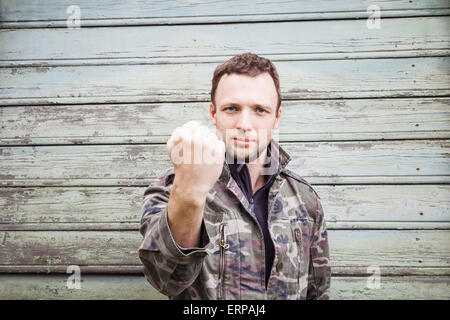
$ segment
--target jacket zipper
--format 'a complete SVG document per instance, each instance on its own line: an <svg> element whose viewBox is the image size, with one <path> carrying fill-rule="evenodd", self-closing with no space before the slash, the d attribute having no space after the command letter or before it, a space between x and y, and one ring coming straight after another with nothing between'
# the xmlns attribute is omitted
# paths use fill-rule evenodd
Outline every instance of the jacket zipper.
<svg viewBox="0 0 450 320"><path fill-rule="evenodd" d="M299 228L295 228L294 231L294 236L297 246L298 253L296 254L300 257L302 254L302 242L301 236L302 238L301 232ZM299 290L300 286L300 277L301 273L300 266L299 264L297 275L297 283L298 287L297 291L297 295L296 299L299 299L300 294Z"/></svg>
<svg viewBox="0 0 450 320"><path fill-rule="evenodd" d="M225 250L229 249L229 245L226 241L225 230L226 223L221 223L219 227L220 237L220 253L219 274L219 292L218 297L219 299L223 299L225 295L224 290L224 282L225 260Z"/></svg>
<svg viewBox="0 0 450 320"><path fill-rule="evenodd" d="M263 243L264 263L264 267L265 265L265 250L264 235L262 230L257 219L253 216L255 215L254 210L254 202L253 197L250 197L249 203L250 205L250 212L253 219L255 220L256 224L257 225L261 235ZM266 270L266 268L264 268L264 276L263 281L265 284L266 274L268 272L270 272L270 270Z"/></svg>

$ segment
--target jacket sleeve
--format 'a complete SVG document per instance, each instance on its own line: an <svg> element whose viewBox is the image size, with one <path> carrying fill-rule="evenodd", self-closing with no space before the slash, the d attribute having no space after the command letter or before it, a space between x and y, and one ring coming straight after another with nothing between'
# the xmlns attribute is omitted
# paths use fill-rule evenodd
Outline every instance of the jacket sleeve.
<svg viewBox="0 0 450 320"><path fill-rule="evenodd" d="M161 179L151 184L145 191L142 209L142 216L140 224L140 232L143 237L143 240L138 250L140 260L142 261L144 268L144 273L150 284L163 294L168 296L173 297L178 295L192 284L198 276L202 266L203 260L206 255L206 247L209 243L209 238L203 221L202 220L201 243L201 248L181 248L174 240L167 221L167 208L171 187L161 182L166 181Z"/></svg>
<svg viewBox="0 0 450 320"><path fill-rule="evenodd" d="M329 249L327 229L322 206L319 198L316 198L316 220L313 229L313 237L310 249L309 271L308 280L307 299L329 299L329 293L331 278L331 270L329 258Z"/></svg>

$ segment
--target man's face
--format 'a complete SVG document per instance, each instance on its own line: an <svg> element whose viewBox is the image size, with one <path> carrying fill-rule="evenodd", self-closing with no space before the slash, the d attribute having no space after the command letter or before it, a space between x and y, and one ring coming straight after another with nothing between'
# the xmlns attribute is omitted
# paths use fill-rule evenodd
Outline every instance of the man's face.
<svg viewBox="0 0 450 320"><path fill-rule="evenodd" d="M213 123L216 127L218 136L225 142L227 153L239 162L250 162L263 155L272 137L272 130L278 128L281 115L281 106L276 113L278 98L276 88L272 78L267 72L254 77L234 73L222 75L215 93L216 108L214 113L214 105L210 103L210 111Z"/></svg>

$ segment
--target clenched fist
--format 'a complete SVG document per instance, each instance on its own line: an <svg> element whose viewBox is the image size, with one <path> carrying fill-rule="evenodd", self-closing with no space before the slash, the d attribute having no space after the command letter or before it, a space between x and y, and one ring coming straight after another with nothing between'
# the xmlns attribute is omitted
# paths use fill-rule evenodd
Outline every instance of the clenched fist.
<svg viewBox="0 0 450 320"><path fill-rule="evenodd" d="M225 157L225 144L211 131L205 126L196 121L189 121L182 126L175 129L172 134L167 143L167 151L174 168L176 180L183 183L184 187L193 194L197 194L206 195L208 191L212 188L221 174Z"/></svg>

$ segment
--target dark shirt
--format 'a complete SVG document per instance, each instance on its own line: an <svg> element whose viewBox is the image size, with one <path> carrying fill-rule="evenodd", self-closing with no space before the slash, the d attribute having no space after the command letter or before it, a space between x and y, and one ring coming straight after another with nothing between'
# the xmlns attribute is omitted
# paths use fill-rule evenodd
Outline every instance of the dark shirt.
<svg viewBox="0 0 450 320"><path fill-rule="evenodd" d="M263 234L265 249L265 283L267 289L267 285L274 258L274 246L268 228L268 196L270 188L275 178L276 174L267 177L264 186L257 190L255 194L253 194L252 185L247 163L228 163L232 177L237 183L249 202L251 207L253 207L253 211L260 226ZM271 157L271 144L269 144L267 150L267 157ZM274 159L269 160L274 162Z"/></svg>

